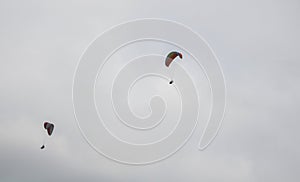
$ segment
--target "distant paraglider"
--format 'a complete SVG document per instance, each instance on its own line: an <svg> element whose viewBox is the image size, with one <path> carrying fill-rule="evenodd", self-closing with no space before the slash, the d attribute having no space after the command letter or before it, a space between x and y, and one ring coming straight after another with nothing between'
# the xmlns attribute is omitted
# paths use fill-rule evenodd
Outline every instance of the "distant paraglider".
<svg viewBox="0 0 300 182"><path fill-rule="evenodd" d="M54 124L53 124L49 122L44 122L44 128L47 132L48 136L51 136L53 132L54 128ZM43 145L42 144L41 149L44 149L45 147L45 139L46 135L44 138Z"/></svg>
<svg viewBox="0 0 300 182"><path fill-rule="evenodd" d="M175 57L179 57L181 59L183 58L182 54L178 52L174 51L170 52L167 56L165 60L165 66L168 67L170 66L172 62L177 58ZM168 83L171 84L174 82L171 77L171 81Z"/></svg>

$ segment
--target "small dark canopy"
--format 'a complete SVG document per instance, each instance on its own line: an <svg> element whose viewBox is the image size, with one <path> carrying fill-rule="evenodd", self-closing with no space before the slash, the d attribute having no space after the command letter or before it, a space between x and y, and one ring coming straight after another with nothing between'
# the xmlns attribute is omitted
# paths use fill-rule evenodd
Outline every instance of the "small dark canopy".
<svg viewBox="0 0 300 182"><path fill-rule="evenodd" d="M47 131L48 135L51 136L54 129L54 124L48 122L44 122L44 127Z"/></svg>
<svg viewBox="0 0 300 182"><path fill-rule="evenodd" d="M181 53L175 51L171 51L173 52L170 52L167 56L165 60L165 64L168 68L173 61L178 56L179 56L181 60L182 58L183 57Z"/></svg>

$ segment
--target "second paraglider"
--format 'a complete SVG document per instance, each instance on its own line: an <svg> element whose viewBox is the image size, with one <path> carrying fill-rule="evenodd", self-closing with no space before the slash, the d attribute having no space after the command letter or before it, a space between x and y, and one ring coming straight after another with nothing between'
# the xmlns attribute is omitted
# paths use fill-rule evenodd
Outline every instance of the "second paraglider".
<svg viewBox="0 0 300 182"><path fill-rule="evenodd" d="M49 122L44 122L44 124L43 125L45 130L47 131L47 135L50 136L52 135L54 128L54 124L53 124ZM42 144L41 149L44 149L45 147L45 140L47 136L44 136L43 145Z"/></svg>

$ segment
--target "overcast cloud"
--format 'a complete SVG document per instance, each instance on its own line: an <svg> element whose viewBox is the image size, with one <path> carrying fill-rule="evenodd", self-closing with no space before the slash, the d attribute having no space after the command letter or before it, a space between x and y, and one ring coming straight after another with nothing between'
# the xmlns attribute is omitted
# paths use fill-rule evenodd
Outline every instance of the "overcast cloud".
<svg viewBox="0 0 300 182"><path fill-rule="evenodd" d="M300 153L299 141L300 75L300 34L300 2L296 0L280 1L276 0L178 1L141 0L137 1L111 1L42 1L0 0L0 181L118 181L203 181L207 182L258 181L299 181ZM114 25L137 18L161 18L180 22L190 27L206 39L217 55L222 66L227 84L227 110L222 127L215 141L204 151L197 151L198 141L203 128L199 127L185 147L173 156L161 162L145 166L129 166L115 163L92 150L81 135L73 115L72 98L72 79L80 56L91 41L102 32ZM40 147L44 133L40 125L45 119L55 122L56 128L53 136L47 142L47 150L41 151Z"/></svg>

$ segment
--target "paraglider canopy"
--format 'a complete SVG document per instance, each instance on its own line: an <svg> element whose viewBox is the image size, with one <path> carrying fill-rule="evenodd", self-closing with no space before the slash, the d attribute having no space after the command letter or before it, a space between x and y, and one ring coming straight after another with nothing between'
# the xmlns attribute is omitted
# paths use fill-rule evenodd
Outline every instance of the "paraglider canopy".
<svg viewBox="0 0 300 182"><path fill-rule="evenodd" d="M183 57L181 53L175 51L171 51L173 52L170 52L167 56L165 60L165 64L168 68L170 65L177 56L179 56L182 60L182 56Z"/></svg>
<svg viewBox="0 0 300 182"><path fill-rule="evenodd" d="M48 135L51 136L54 129L54 124L48 122L44 122L44 127L47 131Z"/></svg>

